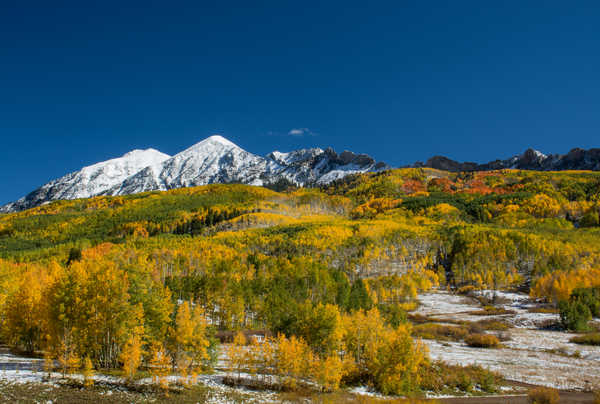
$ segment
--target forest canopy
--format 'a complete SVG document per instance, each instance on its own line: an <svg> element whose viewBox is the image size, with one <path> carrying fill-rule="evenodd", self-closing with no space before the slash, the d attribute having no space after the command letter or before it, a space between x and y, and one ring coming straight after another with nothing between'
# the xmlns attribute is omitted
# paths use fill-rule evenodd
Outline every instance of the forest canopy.
<svg viewBox="0 0 600 404"><path fill-rule="evenodd" d="M89 362L99 368L123 368L130 374L145 363L157 371L170 366L188 373L203 371L213 366L218 333L259 330L274 337L269 345L256 346L253 368L279 372L288 385L309 376L325 389L335 389L342 382L367 381L386 393L405 393L419 390L423 375L430 366L425 348L414 338L405 314L418 304L418 292L437 287L496 289L523 288L555 305L580 302L580 290L600 287L600 172L540 172L509 170L472 173L450 173L426 168L394 170L351 176L319 188L274 190L242 185L215 185L125 196L59 201L22 212L0 215L0 318L3 341L28 352L42 351L59 361L65 370ZM251 360L233 346L230 356L241 362ZM254 343L237 336L237 345ZM364 341L367 331L377 335ZM296 361L306 367L294 369Z"/></svg>

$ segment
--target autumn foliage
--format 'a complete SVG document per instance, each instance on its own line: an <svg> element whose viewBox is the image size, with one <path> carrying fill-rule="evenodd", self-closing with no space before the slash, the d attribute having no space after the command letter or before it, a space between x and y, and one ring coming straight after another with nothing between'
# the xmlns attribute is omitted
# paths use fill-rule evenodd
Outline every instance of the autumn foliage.
<svg viewBox="0 0 600 404"><path fill-rule="evenodd" d="M261 383L275 383L286 390L307 384L329 392L344 384L367 383L386 393L407 394L421 390L431 369L425 347L413 337L405 313L417 306L418 293L439 286L464 290L530 287L531 296L556 304L569 299L575 289L599 287L600 272L600 174L589 172L542 173L506 170L483 173L450 173L437 170L412 168L349 176L320 188L309 188L280 192L236 184L206 186L135 195L56 202L22 212L0 215L0 339L11 346L31 353L44 351L49 368L54 359L63 373L119 368L130 381L142 370L152 373L155 383L168 393L170 373L178 374L185 385L215 364L217 331L238 335L239 331L262 330L275 337L260 340L237 337L228 349L230 373L234 379L250 378ZM422 328L413 334L427 335Z"/></svg>

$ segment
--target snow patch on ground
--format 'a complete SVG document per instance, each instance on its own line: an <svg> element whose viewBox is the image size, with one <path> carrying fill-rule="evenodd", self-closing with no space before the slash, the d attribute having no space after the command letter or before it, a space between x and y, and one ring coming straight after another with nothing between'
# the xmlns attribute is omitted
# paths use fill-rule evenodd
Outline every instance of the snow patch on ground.
<svg viewBox="0 0 600 404"><path fill-rule="evenodd" d="M60 373L54 372L49 373L41 371L43 360L21 357L3 352L0 356L0 381L17 384L43 384L50 387L60 388L59 380L71 380L83 382L84 378L82 374L73 374L64 376ZM242 394L245 402L274 403L280 402L277 392L271 391L255 391L240 387L233 387L223 384L223 377L228 376L233 377L233 374L218 371L212 374L200 375L196 378L196 382L210 388L210 396L206 403L227 403L232 402L226 396L231 393ZM95 383L120 386L126 382L123 378L99 374L91 376ZM169 382L174 384L182 382L183 378L179 376L168 376ZM151 378L138 380L137 384L149 384L153 382ZM251 378L250 374L242 374L242 378ZM109 389L105 394L113 394ZM192 381L191 376L187 381Z"/></svg>
<svg viewBox="0 0 600 404"><path fill-rule="evenodd" d="M389 398L391 397L387 396L372 391L366 386L359 386L349 389L348 391L353 394L378 398L382 399Z"/></svg>
<svg viewBox="0 0 600 404"><path fill-rule="evenodd" d="M568 341L576 334L541 329L537 329L538 325L548 321L558 321L558 314L529 312L529 308L537 306L527 295L515 293L496 292L496 297L502 302L500 306L515 312L515 314L492 316L479 316L468 313L483 309L477 300L441 291L419 295L420 306L415 313L429 316L437 321L478 321L484 319L500 319L514 325L508 332L510 339L504 342L502 349L490 349L472 348L461 342L444 343L433 340L423 340L429 348L432 359L459 365L476 364L500 373L510 380L565 389L590 389L600 384L600 347L573 344ZM491 297L491 291L481 291L482 296Z"/></svg>
<svg viewBox="0 0 600 404"><path fill-rule="evenodd" d="M503 320L517 328L536 328L552 322L558 322L559 316L555 313L536 313L528 311L540 305L536 302L532 301L527 295L507 292L496 292L496 300L503 302L496 306L515 312L515 314L493 315L484 316L473 314L473 312L481 310L481 306L477 300L469 297L452 294L445 291L420 294L418 298L421 305L414 313L432 317L440 321L446 320L455 321L469 321L474 322L485 319ZM491 299L493 291L478 291L480 295Z"/></svg>

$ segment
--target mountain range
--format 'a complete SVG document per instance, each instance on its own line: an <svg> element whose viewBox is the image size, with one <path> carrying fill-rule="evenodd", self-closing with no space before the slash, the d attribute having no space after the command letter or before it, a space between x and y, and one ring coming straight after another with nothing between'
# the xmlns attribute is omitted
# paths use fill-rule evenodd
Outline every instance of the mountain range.
<svg viewBox="0 0 600 404"><path fill-rule="evenodd" d="M214 183L240 183L261 186L267 186L282 183L305 186L326 184L350 174L384 170L391 168L384 163L378 163L367 155L354 153L347 151L338 154L331 148L324 150L319 148L303 149L285 153L275 151L263 157L246 151L221 136L214 135L173 156L165 154L154 149L134 150L120 157L95 164L51 181L18 200L1 207L0 212L10 212L23 210L56 200L85 198L102 195L124 195L151 191L203 185Z"/></svg>
<svg viewBox="0 0 600 404"><path fill-rule="evenodd" d="M324 185L351 174L387 170L391 167L366 155L345 151L339 154L330 148L324 150L319 148L302 149L286 153L275 151L263 157L248 152L223 137L214 135L173 156L165 154L154 149L134 150L120 157L91 165L51 181L18 200L0 207L0 213L19 211L44 204L56 200L85 198L103 195L125 195L149 191L162 190L218 183L239 183L261 186L293 185L300 186ZM495 160L487 163L459 162L443 156L435 156L424 162L417 162L407 167L427 167L453 172L513 169L549 171L570 170L600 170L600 149L595 148L587 150L576 148L564 155L556 154L547 155L533 149L528 149L523 153L504 160Z"/></svg>
<svg viewBox="0 0 600 404"><path fill-rule="evenodd" d="M574 148L565 155L555 154L547 155L533 149L526 150L523 154L517 155L505 160L496 160L482 164L471 162L458 162L443 156L433 156L424 163L420 162L416 162L412 167L428 167L452 172L475 171L486 171L504 169L513 169L547 171L578 170L587 170L600 171L600 148L594 148L587 150L579 148Z"/></svg>

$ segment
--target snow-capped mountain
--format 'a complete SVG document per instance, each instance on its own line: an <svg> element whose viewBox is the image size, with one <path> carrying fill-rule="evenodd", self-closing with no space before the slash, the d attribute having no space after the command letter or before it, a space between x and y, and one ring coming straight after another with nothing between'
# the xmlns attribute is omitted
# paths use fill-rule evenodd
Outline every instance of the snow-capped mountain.
<svg viewBox="0 0 600 404"><path fill-rule="evenodd" d="M152 167L171 157L152 148L145 150L132 150L121 157L109 160L85 167L80 170L66 175L50 182L35 190L26 196L13 203L0 207L0 212L18 211L34 207L53 200L85 198L100 195L146 167Z"/></svg>
<svg viewBox="0 0 600 404"><path fill-rule="evenodd" d="M350 174L372 171L378 171L391 168L384 163L378 163L369 156L364 154L355 154L349 151L345 151L338 155L333 149L329 148L325 150L318 148L313 148L309 149L303 149L287 153L275 152L270 153L267 157L277 163L279 167L276 173L280 177L294 183L303 185L308 184L326 184Z"/></svg>
<svg viewBox="0 0 600 404"><path fill-rule="evenodd" d="M263 185L263 181L259 177L267 171L268 159L249 153L228 140L220 136L211 136L155 166L147 167L121 182L119 185L106 192L106 194L119 195L130 194L154 190L166 190L176 188L204 185L212 183L229 183L236 182L254 185Z"/></svg>
<svg viewBox="0 0 600 404"><path fill-rule="evenodd" d="M218 183L242 183L252 185L263 185L274 184L283 180L302 186L317 184L324 184L353 173L381 170L391 168L383 163L377 163L369 156L345 151L339 155L330 148L324 150L317 148L298 150L287 153L273 152L264 157L247 152L228 140L220 136L212 136L171 157L154 149L142 150L135 150L121 157L92 165L48 183L17 201L0 208L0 212L17 211L37 206L54 200L85 198L100 195L123 195L156 190L161 190Z"/></svg>

